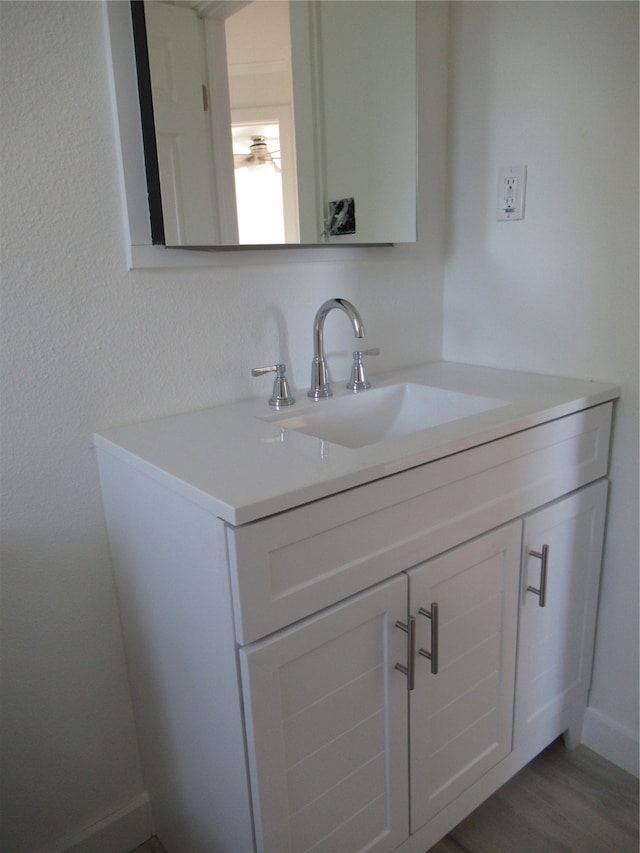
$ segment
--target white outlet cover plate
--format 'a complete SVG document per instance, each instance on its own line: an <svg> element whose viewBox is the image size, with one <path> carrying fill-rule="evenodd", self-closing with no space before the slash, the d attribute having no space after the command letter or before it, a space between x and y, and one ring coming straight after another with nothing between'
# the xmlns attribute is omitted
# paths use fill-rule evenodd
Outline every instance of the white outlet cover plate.
<svg viewBox="0 0 640 853"><path fill-rule="evenodd" d="M523 220L524 216L524 205L526 185L526 176L527 168L525 164L516 166L499 168L498 185L497 214L497 221Z"/></svg>

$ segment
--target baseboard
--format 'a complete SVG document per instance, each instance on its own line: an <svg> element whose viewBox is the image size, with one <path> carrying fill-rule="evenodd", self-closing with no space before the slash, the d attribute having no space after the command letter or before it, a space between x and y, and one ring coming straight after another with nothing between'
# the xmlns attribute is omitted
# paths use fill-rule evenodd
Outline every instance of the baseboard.
<svg viewBox="0 0 640 853"><path fill-rule="evenodd" d="M68 837L55 846L55 853L127 853L148 839L153 833L153 824L150 804L147 794L143 793L131 801L128 805L73 836Z"/></svg>
<svg viewBox="0 0 640 853"><path fill-rule="evenodd" d="M604 713L594 708L587 708L584 719L583 740L584 745L626 771L638 777L639 773L639 751L640 745L637 732L628 727L622 725Z"/></svg>

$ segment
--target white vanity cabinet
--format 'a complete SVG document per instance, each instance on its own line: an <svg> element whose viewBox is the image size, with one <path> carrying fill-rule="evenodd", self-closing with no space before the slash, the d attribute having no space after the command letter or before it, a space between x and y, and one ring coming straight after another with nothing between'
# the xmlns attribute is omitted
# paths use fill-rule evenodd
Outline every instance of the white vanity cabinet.
<svg viewBox="0 0 640 853"><path fill-rule="evenodd" d="M414 830L511 752L521 526L519 521L484 535L240 651L258 848L266 853L298 853L302 851L393 851L408 837L409 797ZM433 621L434 602L440 619Z"/></svg>
<svg viewBox="0 0 640 853"><path fill-rule="evenodd" d="M408 693L405 677L393 665L407 663L407 638L394 624L407 618L407 578L402 574L277 634L240 650L257 841L257 848L266 853L297 853L301 851L392 851L408 837L408 774L407 755Z"/></svg>
<svg viewBox="0 0 640 853"><path fill-rule="evenodd" d="M415 831L511 752L512 740L513 697L516 656L517 609L521 534L519 520L461 546L410 571L410 612L416 620L415 684L410 696L411 829Z"/></svg>
<svg viewBox="0 0 640 853"><path fill-rule="evenodd" d="M520 595L518 672L516 696L514 741L525 763L533 757L561 732L569 731L565 738L570 746L579 745L582 726L581 709L585 707L590 682L608 482L602 480L528 515L524 524L522 581ZM572 708L579 710L576 718L567 717Z"/></svg>
<svg viewBox="0 0 640 853"><path fill-rule="evenodd" d="M207 413L127 427L97 437L96 443L144 772L158 834L170 853L355 853L359 851L423 853L550 742L569 728L571 741L579 741L590 676L607 487L606 479L613 390L609 386L591 406L554 403L558 418L522 418L510 433L495 414L496 432L486 429L469 441L387 473L386 463L354 487L345 487L283 505L275 484L270 514L221 499L228 479L216 479L208 444L198 452L198 437L213 435ZM296 444L266 444L279 470L283 459L296 464ZM546 565L546 600L541 608L540 590L543 552ZM339 469L338 452L325 463L329 472ZM357 471L358 451L343 458ZM315 448L315 439L304 437L302 451Z"/></svg>

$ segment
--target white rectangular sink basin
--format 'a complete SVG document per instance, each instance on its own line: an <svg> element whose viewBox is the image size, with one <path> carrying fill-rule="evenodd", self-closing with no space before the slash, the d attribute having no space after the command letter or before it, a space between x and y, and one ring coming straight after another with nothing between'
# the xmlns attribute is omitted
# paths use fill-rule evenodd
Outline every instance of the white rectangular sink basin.
<svg viewBox="0 0 640 853"><path fill-rule="evenodd" d="M358 448L420 431L506 405L507 401L484 397L413 383L402 383L321 400L308 404L297 412L293 409L261 419L283 428L306 434L347 448Z"/></svg>

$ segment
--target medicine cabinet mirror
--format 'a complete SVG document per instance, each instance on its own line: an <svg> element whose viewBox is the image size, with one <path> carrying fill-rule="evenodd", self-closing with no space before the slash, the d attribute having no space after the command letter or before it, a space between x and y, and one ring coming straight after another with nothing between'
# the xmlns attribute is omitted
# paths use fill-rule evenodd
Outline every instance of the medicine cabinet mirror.
<svg viewBox="0 0 640 853"><path fill-rule="evenodd" d="M132 0L131 6L151 224L152 242L171 246L211 248L233 246L379 244L416 241L417 143L416 71L416 3L412 0L177 0Z"/></svg>

